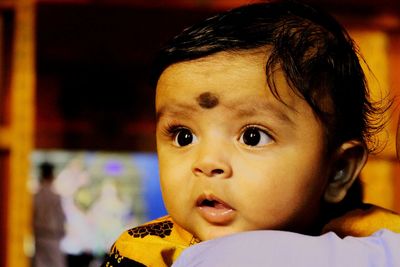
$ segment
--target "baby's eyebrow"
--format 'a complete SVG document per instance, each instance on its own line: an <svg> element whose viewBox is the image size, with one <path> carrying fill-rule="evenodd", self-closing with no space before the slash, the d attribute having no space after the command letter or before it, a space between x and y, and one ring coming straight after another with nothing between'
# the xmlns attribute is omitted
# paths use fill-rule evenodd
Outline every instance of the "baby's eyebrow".
<svg viewBox="0 0 400 267"><path fill-rule="evenodd" d="M260 103L257 101L247 101L246 103L242 102L238 102L227 104L221 104L229 109L236 115L233 116L241 117L264 116L267 118L275 118L283 123L286 123L293 127L297 125L288 113L298 114L296 110L285 106L281 108L269 102L265 103ZM162 106L156 113L156 122L158 123L161 117L166 116L166 114L171 117L186 117L190 119L194 113L199 111L199 107L192 104L178 103L172 104L166 104Z"/></svg>
<svg viewBox="0 0 400 267"><path fill-rule="evenodd" d="M158 122L159 121L161 117L165 116L165 114L167 114L172 117L183 116L190 117L190 113L191 114L199 109L198 108L192 105L179 103L176 103L172 105L167 104L162 106L156 113L156 122Z"/></svg>
<svg viewBox="0 0 400 267"><path fill-rule="evenodd" d="M285 123L289 123L290 125L295 126L296 124L291 117L287 113L293 112L292 113L296 114L296 110L288 107L284 107L280 108L273 104L269 103L260 103L255 101L248 104L242 104L244 105L239 104L235 107L237 116L242 117L249 117L261 114L265 114L265 116L270 117L272 116Z"/></svg>

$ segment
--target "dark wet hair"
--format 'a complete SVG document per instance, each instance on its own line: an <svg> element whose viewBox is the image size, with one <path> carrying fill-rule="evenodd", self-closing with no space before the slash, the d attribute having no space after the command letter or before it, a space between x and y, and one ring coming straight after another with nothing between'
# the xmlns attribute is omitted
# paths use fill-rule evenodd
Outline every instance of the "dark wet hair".
<svg viewBox="0 0 400 267"><path fill-rule="evenodd" d="M280 67L283 71L286 79L293 91L306 100L325 127L328 152L334 150L344 142L350 140L359 140L368 146L371 152L375 149L374 134L384 126L379 120L383 111L369 99L369 94L365 76L360 64L361 57L355 44L344 28L330 15L314 7L294 1L278 1L271 3L258 3L242 6L214 16L207 19L186 29L163 47L159 52L154 63L152 74L152 84L154 89L162 72L169 66L175 63L192 60L208 56L222 51L234 53L252 49L263 48L269 49L270 55L266 63L266 73L269 86L274 95L279 99L278 91L274 83L274 71Z"/></svg>

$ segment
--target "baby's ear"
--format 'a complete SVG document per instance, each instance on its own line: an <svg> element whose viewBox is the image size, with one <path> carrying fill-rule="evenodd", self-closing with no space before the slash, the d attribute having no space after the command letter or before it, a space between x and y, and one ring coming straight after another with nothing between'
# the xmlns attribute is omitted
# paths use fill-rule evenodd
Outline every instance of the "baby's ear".
<svg viewBox="0 0 400 267"><path fill-rule="evenodd" d="M352 140L342 144L337 150L337 154L332 166L333 166L327 186L325 190L324 197L325 201L329 203L337 203L341 201L346 195L348 190L359 175L367 160L367 150L364 144L358 141Z"/></svg>

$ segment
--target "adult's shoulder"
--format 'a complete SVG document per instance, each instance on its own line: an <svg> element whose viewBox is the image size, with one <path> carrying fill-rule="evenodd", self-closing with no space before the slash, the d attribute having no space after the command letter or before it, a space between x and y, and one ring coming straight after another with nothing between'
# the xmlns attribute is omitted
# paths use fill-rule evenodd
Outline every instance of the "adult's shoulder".
<svg viewBox="0 0 400 267"><path fill-rule="evenodd" d="M173 266L178 267L184 266L188 267L195 266L199 267L228 266L275 266L284 267L288 266L307 267L319 266L346 267L361 266L365 267L380 266L391 267L400 266L400 234L391 231L383 228L369 237L349 237L341 238L331 231L320 236L310 236L282 231L253 231L236 234L200 243L185 250Z"/></svg>

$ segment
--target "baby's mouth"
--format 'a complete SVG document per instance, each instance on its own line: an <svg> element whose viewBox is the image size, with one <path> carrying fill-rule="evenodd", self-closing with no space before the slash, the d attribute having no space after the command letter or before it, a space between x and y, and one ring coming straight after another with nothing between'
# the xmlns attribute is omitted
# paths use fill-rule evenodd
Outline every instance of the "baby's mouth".
<svg viewBox="0 0 400 267"><path fill-rule="evenodd" d="M230 208L229 205L226 204L216 199L204 199L200 201L198 205L200 207L209 207L218 209L229 208Z"/></svg>
<svg viewBox="0 0 400 267"><path fill-rule="evenodd" d="M225 225L230 223L234 218L235 214L235 210L231 206L220 199L212 195L202 195L197 199L196 205L201 216L208 222L212 224L221 225Z"/></svg>
<svg viewBox="0 0 400 267"><path fill-rule="evenodd" d="M217 205L220 204L220 203L213 200L204 199L200 204L200 206L202 206L215 207L216 205L217 203Z"/></svg>

